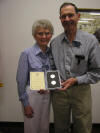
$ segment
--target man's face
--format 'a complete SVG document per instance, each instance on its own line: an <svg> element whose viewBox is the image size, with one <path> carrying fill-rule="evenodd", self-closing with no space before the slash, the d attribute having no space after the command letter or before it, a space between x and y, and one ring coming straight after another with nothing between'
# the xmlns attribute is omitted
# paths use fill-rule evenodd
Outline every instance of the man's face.
<svg viewBox="0 0 100 133"><path fill-rule="evenodd" d="M60 19L65 31L65 32L71 30L75 29L76 27L77 29L77 23L80 17L80 14L75 12L75 8L73 6L69 5L70 6L66 6L61 9L60 15Z"/></svg>

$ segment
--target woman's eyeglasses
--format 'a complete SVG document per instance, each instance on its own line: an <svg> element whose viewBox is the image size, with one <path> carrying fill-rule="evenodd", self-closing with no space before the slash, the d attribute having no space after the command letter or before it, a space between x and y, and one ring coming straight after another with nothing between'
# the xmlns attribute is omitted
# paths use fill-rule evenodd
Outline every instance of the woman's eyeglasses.
<svg viewBox="0 0 100 133"><path fill-rule="evenodd" d="M49 32L38 32L37 34L40 36L45 36L43 35L48 36L52 34Z"/></svg>

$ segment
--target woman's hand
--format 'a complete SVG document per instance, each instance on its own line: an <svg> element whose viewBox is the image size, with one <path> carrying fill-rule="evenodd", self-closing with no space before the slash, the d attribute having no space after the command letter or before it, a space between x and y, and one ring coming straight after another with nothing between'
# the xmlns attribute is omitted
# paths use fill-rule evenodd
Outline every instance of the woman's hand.
<svg viewBox="0 0 100 133"><path fill-rule="evenodd" d="M34 116L34 112L31 106L29 105L28 105L24 107L24 112L27 117L28 118L32 118Z"/></svg>
<svg viewBox="0 0 100 133"><path fill-rule="evenodd" d="M38 92L38 93L43 94L49 93L49 90L40 89Z"/></svg>

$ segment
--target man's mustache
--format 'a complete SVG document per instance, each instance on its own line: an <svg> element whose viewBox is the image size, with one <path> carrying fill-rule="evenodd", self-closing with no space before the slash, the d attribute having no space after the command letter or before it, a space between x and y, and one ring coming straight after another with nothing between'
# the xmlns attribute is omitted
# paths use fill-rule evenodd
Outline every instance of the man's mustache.
<svg viewBox="0 0 100 133"><path fill-rule="evenodd" d="M67 26L76 24L75 23L75 21L71 20L69 21L65 21L64 20L63 25Z"/></svg>

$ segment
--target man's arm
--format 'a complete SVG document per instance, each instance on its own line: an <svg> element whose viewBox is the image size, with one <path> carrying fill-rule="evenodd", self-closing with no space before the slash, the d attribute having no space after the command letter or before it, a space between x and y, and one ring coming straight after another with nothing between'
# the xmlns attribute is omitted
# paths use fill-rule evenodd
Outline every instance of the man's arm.
<svg viewBox="0 0 100 133"><path fill-rule="evenodd" d="M87 65L88 69L87 73L86 73L83 75L76 77L78 82L78 84L94 84L100 80L100 46L97 41L95 46L94 44L94 47L90 50L92 51L88 51L90 52L89 55L88 67Z"/></svg>

